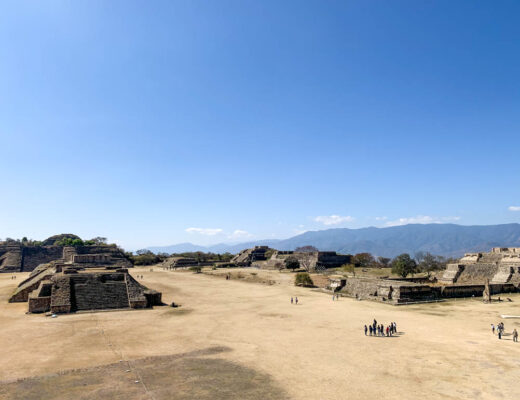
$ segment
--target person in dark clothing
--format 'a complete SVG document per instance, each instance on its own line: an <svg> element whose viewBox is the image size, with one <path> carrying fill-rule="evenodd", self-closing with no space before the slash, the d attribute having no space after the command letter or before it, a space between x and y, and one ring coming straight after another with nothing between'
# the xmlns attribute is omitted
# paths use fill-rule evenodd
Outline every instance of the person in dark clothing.
<svg viewBox="0 0 520 400"><path fill-rule="evenodd" d="M364 333L366 337L367 335L367 333L368 329L366 324L364 327Z"/></svg>

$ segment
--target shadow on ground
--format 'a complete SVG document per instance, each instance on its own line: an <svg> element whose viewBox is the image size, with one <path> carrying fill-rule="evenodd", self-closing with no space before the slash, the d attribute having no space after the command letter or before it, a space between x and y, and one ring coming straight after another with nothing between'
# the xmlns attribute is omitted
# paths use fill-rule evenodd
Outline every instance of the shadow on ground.
<svg viewBox="0 0 520 400"><path fill-rule="evenodd" d="M231 350L225 347L214 347L203 350L179 355L160 356L116 363L87 369L66 371L62 373L28 378L14 382L0 384L0 399L29 399L33 400L62 399L108 399L121 400L168 399L174 400L197 399L202 400L241 399L250 400L289 399L284 391L277 386L268 375L226 360L211 357Z"/></svg>

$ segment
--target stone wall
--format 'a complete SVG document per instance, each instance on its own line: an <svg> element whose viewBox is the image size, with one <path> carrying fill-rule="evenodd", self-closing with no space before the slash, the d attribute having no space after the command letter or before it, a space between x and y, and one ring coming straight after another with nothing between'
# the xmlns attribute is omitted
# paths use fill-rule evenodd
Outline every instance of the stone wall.
<svg viewBox="0 0 520 400"><path fill-rule="evenodd" d="M38 265L48 263L51 261L56 260L61 258L63 254L63 248L58 246L54 246L48 247L39 246L37 247L23 247L23 261L20 266L20 271L31 271L35 269Z"/></svg>
<svg viewBox="0 0 520 400"><path fill-rule="evenodd" d="M8 244L0 244L0 272L15 272L32 271L39 265L62 259L67 262L72 262L75 255L79 255L84 257L88 255L93 255L93 259L97 258L108 265L113 265L127 268L132 267L131 263L121 251L116 246L108 245L101 245L70 247L52 246L23 246L19 243L10 243Z"/></svg>
<svg viewBox="0 0 520 400"><path fill-rule="evenodd" d="M364 300L374 300L388 302L394 304L399 304L415 302L433 301L436 297L430 286L426 285L394 280L389 280L374 278L347 277L346 285L339 291L349 296Z"/></svg>
<svg viewBox="0 0 520 400"><path fill-rule="evenodd" d="M482 296L486 285L481 285L452 285L439 287L435 287L432 289L438 293L438 297L443 298L457 298L478 297ZM490 284L490 293L494 295L502 293L512 293L518 290L513 284Z"/></svg>
<svg viewBox="0 0 520 400"><path fill-rule="evenodd" d="M51 298L52 297L49 296L45 297L30 297L28 303L28 311L31 313L43 313L49 311L51 307Z"/></svg>
<svg viewBox="0 0 520 400"><path fill-rule="evenodd" d="M496 264L478 263L473 264L465 265L463 270L460 274L458 278L455 282L459 284L469 284L484 283L486 279L492 279L498 271L498 265Z"/></svg>
<svg viewBox="0 0 520 400"><path fill-rule="evenodd" d="M62 275L58 275L53 277L53 283L51 299L51 312L56 313L68 313L72 311L72 301L71 284L70 279L66 276Z"/></svg>

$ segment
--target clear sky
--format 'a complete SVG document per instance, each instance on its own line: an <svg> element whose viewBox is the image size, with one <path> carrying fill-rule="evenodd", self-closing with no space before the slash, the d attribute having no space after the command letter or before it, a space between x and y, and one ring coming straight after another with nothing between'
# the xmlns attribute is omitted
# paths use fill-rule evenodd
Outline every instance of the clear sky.
<svg viewBox="0 0 520 400"><path fill-rule="evenodd" d="M385 226L413 222L453 222L467 225L520 222L520 1L417 1L287 1L196 1L11 1L0 2L0 238L26 236L37 239L68 231L84 237L105 236L129 249L189 241L201 244L242 241L254 238L287 238L301 231L339 227Z"/></svg>

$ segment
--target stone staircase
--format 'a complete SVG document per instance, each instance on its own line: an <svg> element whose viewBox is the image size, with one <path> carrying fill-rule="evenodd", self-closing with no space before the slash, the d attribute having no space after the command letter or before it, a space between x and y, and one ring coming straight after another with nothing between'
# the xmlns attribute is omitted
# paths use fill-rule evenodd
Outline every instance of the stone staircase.
<svg viewBox="0 0 520 400"><path fill-rule="evenodd" d="M446 270L445 270L443 275L439 280L444 283L455 283L461 274L464 269L464 265L452 264L448 264Z"/></svg>
<svg viewBox="0 0 520 400"><path fill-rule="evenodd" d="M510 280L512 276L513 272L513 268L509 266L500 266L497 273L492 277L491 283L508 283Z"/></svg>

